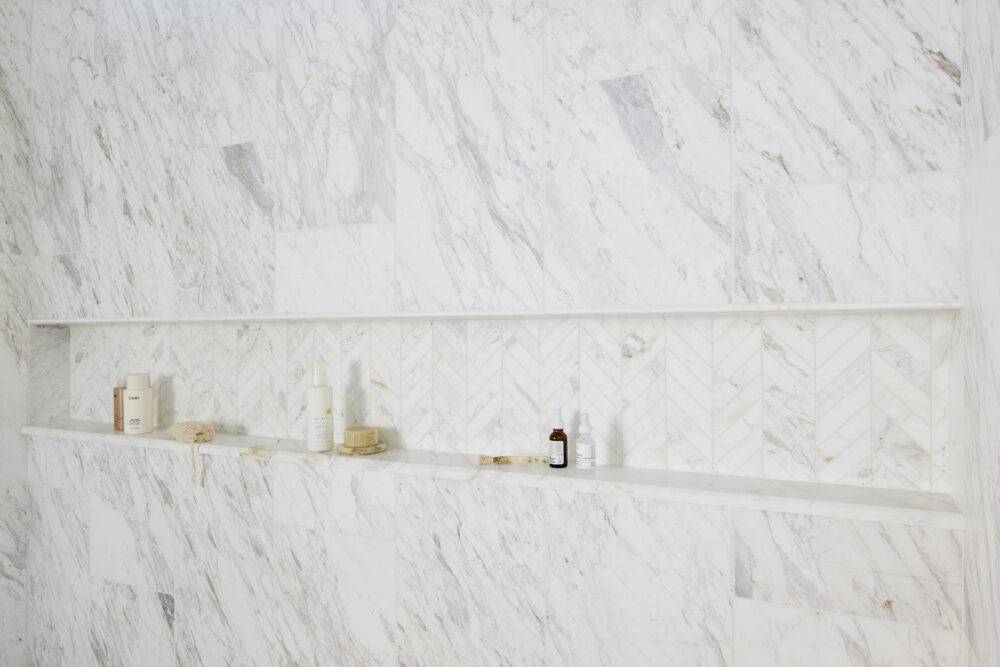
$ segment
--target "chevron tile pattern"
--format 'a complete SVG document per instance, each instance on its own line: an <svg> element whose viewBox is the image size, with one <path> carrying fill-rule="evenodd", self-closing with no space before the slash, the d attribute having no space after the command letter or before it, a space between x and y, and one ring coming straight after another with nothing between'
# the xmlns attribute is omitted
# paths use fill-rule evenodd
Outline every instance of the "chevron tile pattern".
<svg viewBox="0 0 1000 667"><path fill-rule="evenodd" d="M492 319L416 321L255 323L73 326L69 337L71 418L111 421L111 386L129 370L150 370L160 394L161 426L175 419L212 419L223 431L303 439L305 432L305 400L314 359L325 360L334 394L335 432L355 423L374 423L391 446L471 453L545 454L552 420L560 409L570 433L575 435L580 412L589 412L604 464L896 488L948 490L953 319L951 315L901 314L870 316L830 315L815 316Z"/></svg>
<svg viewBox="0 0 1000 667"><path fill-rule="evenodd" d="M931 488L936 492L951 492L949 463L951 456L949 443L951 438L950 415L953 365L951 361L954 351L956 318L950 314L945 315L932 315L930 320L931 418L931 467L932 473Z"/></svg>
<svg viewBox="0 0 1000 667"><path fill-rule="evenodd" d="M661 318L624 319L621 349L622 359L622 464L629 467L664 469L667 464L666 410L666 384L665 321Z"/></svg>
<svg viewBox="0 0 1000 667"><path fill-rule="evenodd" d="M582 319L580 325L580 410L589 414L594 438L597 445L597 465L621 465L622 461L622 320L616 318Z"/></svg>
<svg viewBox="0 0 1000 667"><path fill-rule="evenodd" d="M760 476L762 472L762 398L761 321L757 318L721 317L713 321L713 446L715 471L726 474Z"/></svg>
<svg viewBox="0 0 1000 667"><path fill-rule="evenodd" d="M872 343L872 409L874 485L879 487L925 489L930 488L931 472L930 321L925 314L887 314L874 317Z"/></svg>
<svg viewBox="0 0 1000 667"><path fill-rule="evenodd" d="M434 449L432 361L432 324L428 321L408 322L401 323L401 381L400 404L400 440L406 447L416 449Z"/></svg>
<svg viewBox="0 0 1000 667"><path fill-rule="evenodd" d="M170 392L173 398L175 419L179 421L188 420L214 420L212 390L213 386L212 327L196 324L173 324L167 333L170 339L170 349L173 362L173 375Z"/></svg>
<svg viewBox="0 0 1000 667"><path fill-rule="evenodd" d="M339 329L341 358L339 378L342 401L343 427L367 424L369 420L370 364L370 324L366 322L340 323Z"/></svg>
<svg viewBox="0 0 1000 667"><path fill-rule="evenodd" d="M871 417L871 327L869 318L854 316L830 316L816 319L816 405L817 481L841 484L870 485L872 474Z"/></svg>
<svg viewBox="0 0 1000 667"><path fill-rule="evenodd" d="M816 450L815 359L815 320L810 317L765 318L762 325L763 429L762 472L764 476L785 479L815 479L818 455Z"/></svg>
<svg viewBox="0 0 1000 667"><path fill-rule="evenodd" d="M400 427L401 364L400 360L402 327L401 323L393 321L372 322L370 333L370 369L369 373L370 387L370 423L379 429L380 439L391 446L397 447L401 444L399 431Z"/></svg>
<svg viewBox="0 0 1000 667"><path fill-rule="evenodd" d="M666 399L667 465L670 469L687 471L712 472L714 467L712 424L713 388L713 339L711 318L667 318L665 322L666 346L666 360L665 385Z"/></svg>
<svg viewBox="0 0 1000 667"><path fill-rule="evenodd" d="M502 405L502 370L503 328L502 323L496 320L472 320L467 322L467 351L466 370L467 392L466 402L467 422L466 442L477 453L499 455L502 451L502 432L501 427Z"/></svg>
<svg viewBox="0 0 1000 667"><path fill-rule="evenodd" d="M502 350L501 404L502 454L540 454L548 451L545 442L548 433L548 420L544 420L541 411L540 383L541 379L540 338L540 323L536 320L504 320L503 325Z"/></svg>
<svg viewBox="0 0 1000 667"><path fill-rule="evenodd" d="M464 451L466 447L467 427L466 334L466 323L459 320L443 320L432 322L432 382L433 388L432 401L434 413L434 448L441 451Z"/></svg>

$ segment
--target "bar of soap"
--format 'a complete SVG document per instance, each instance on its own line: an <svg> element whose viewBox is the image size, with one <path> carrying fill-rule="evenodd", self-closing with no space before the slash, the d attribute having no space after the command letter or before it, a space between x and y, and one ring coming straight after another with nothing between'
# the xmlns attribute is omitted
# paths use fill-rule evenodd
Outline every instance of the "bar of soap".
<svg viewBox="0 0 1000 667"><path fill-rule="evenodd" d="M174 423L167 430L168 435L175 440L184 443L202 443L211 441L215 435L215 428L211 423L194 421L187 421Z"/></svg>

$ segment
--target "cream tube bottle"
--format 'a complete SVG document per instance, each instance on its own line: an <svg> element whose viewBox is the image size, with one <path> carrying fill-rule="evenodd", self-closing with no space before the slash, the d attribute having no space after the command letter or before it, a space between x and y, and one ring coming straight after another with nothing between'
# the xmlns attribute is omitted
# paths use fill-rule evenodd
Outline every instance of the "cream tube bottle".
<svg viewBox="0 0 1000 667"><path fill-rule="evenodd" d="M155 424L155 413L153 391L150 385L149 375L145 373L127 375L126 387L123 394L124 433L133 435L148 433L154 430Z"/></svg>
<svg viewBox="0 0 1000 667"><path fill-rule="evenodd" d="M307 430L306 443L308 451L317 452L327 451L331 449L333 444L333 429L332 388L327 384L325 363L317 360L313 366L313 385L307 389Z"/></svg>

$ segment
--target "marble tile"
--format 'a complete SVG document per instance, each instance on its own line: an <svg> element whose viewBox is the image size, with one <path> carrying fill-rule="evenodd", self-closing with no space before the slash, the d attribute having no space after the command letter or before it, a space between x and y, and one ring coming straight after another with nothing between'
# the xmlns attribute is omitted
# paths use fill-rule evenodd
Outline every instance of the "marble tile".
<svg viewBox="0 0 1000 667"><path fill-rule="evenodd" d="M393 321L371 322L370 341L370 368L369 372L370 392L370 416L371 424L379 429L379 439L392 447L400 446L401 393L402 389L401 347L402 337L402 323Z"/></svg>
<svg viewBox="0 0 1000 667"><path fill-rule="evenodd" d="M733 650L738 663L752 665L821 665L825 666L858 665L962 665L967 663L966 641L960 632L931 629L850 615L816 611L737 599L734 618L735 630Z"/></svg>
<svg viewBox="0 0 1000 667"><path fill-rule="evenodd" d="M5 622L0 628L0 659L6 664L27 664L28 635L27 630L28 602L15 594L7 587L0 586L0 617L4 618Z"/></svg>
<svg viewBox="0 0 1000 667"><path fill-rule="evenodd" d="M623 341L622 346L622 464L626 466L659 469L667 468L667 444L666 353L665 326L663 318L626 318L622 326Z"/></svg>
<svg viewBox="0 0 1000 667"><path fill-rule="evenodd" d="M816 447L816 322L814 318L789 316L782 318L764 318L762 330L762 371L763 393L762 406L763 434L763 451L762 470L763 476L811 481L815 478L819 462Z"/></svg>
<svg viewBox="0 0 1000 667"><path fill-rule="evenodd" d="M41 423L49 420L67 418L70 414L70 337L71 329L66 327L33 326L30 331L30 357L28 383L28 422L33 423Z"/></svg>
<svg viewBox="0 0 1000 667"><path fill-rule="evenodd" d="M363 3L326 3L313 0L298 0L281 6L282 46L278 84L281 123L276 151L284 206L279 222L280 229L319 228L358 223L391 224L395 219L395 164L394 45L395 3L385 0Z"/></svg>
<svg viewBox="0 0 1000 667"><path fill-rule="evenodd" d="M100 318L131 316L147 311L149 307L137 302L137 294L141 300L144 295L136 287L128 267L118 262L106 262L85 254L65 254L61 255L38 255L31 258L31 278L30 311L33 317L44 319Z"/></svg>
<svg viewBox="0 0 1000 667"><path fill-rule="evenodd" d="M29 506L29 487L23 484L19 486L11 486L0 490L0 588L3 604L11 604L16 601L23 601L27 599L27 541Z"/></svg>
<svg viewBox="0 0 1000 667"><path fill-rule="evenodd" d="M734 657L731 651L732 626L731 573L732 546L728 513L725 509L592 494L549 491L545 495L547 546L545 656L546 662L584 664L634 664L661 661L667 655L671 662L690 664L729 664Z"/></svg>
<svg viewBox="0 0 1000 667"><path fill-rule="evenodd" d="M932 425L930 386L931 378L930 360L931 349L929 317L919 314L877 315L872 324L872 415L874 479L877 486L907 488L931 488L931 445Z"/></svg>
<svg viewBox="0 0 1000 667"><path fill-rule="evenodd" d="M543 273L542 268L542 82L541 43L535 3L524 0L505 0L499 3L479 3L467 0L401 3L397 10L396 133L397 179L397 267L403 310L530 308L540 305Z"/></svg>
<svg viewBox="0 0 1000 667"><path fill-rule="evenodd" d="M997 295L998 278L995 266L1000 243L997 221L1000 192L996 187L1000 169L1000 135L994 133L976 157L968 163L965 173L964 209L966 273L968 289L966 309L960 315L960 355L957 360L964 367L960 384L964 405L957 423L960 429L956 440L955 461L961 471L956 477L960 481L952 491L961 499L967 522L966 578L973 584L966 589L967 626L975 657L981 662L995 661L1000 654L1000 562L997 556L1000 545L996 519L1000 514L1000 492L996 479L1000 461L995 445L1000 427L1000 418L995 407L1000 399L1000 372L996 358L997 338L995 324L1000 305ZM974 18L988 21L981 12Z"/></svg>
<svg viewBox="0 0 1000 667"><path fill-rule="evenodd" d="M973 158L1000 127L1000 53L1000 45L997 41L997 32L1000 27L1000 9L994 3L983 0L972 0L961 3L964 56L962 83L963 143L964 153L967 160Z"/></svg>
<svg viewBox="0 0 1000 667"><path fill-rule="evenodd" d="M925 627L962 631L962 534L956 531L745 510L737 510L734 515L736 547L736 593L738 597L824 611L839 612L908 623Z"/></svg>
<svg viewBox="0 0 1000 667"><path fill-rule="evenodd" d="M714 466L713 445L713 345L712 318L667 318L665 323L667 340L666 350L667 444L667 467L672 470L710 472Z"/></svg>
<svg viewBox="0 0 1000 667"><path fill-rule="evenodd" d="M466 326L466 375L467 389L466 412L468 421L467 438L470 449L486 454L500 454L502 450L502 432L501 427L503 403L503 366L502 362L503 348L503 323L495 320L469 320L462 323Z"/></svg>
<svg viewBox="0 0 1000 667"><path fill-rule="evenodd" d="M596 465L601 466L612 466L621 465L623 460L622 439L623 432L622 399L622 369L623 365L622 320L615 318L598 319L587 318L580 321L580 411L589 413L596 450Z"/></svg>
<svg viewBox="0 0 1000 667"><path fill-rule="evenodd" d="M210 149L171 160L166 192L176 208L177 224L172 225L168 245L172 249L171 266L178 295L178 314L228 314L247 315L273 312L274 288L274 197L271 180L255 144L237 144L218 149Z"/></svg>
<svg viewBox="0 0 1000 667"><path fill-rule="evenodd" d="M31 228L34 206L31 166L31 142L32 124L29 114L32 108L32 99L30 86L32 1L19 0L4 5L0 12L0 22L4 27L0 32L0 71L5 72L0 87L0 95L6 101L0 111L0 169L6 176L0 184L0 253L28 254L34 251Z"/></svg>
<svg viewBox="0 0 1000 667"><path fill-rule="evenodd" d="M541 422L540 426L541 436L546 439L552 422L560 410L566 423L570 428L574 428L578 422L581 383L580 372L580 320L573 318L545 319L540 321L540 413ZM504 363L504 371L508 368L509 364Z"/></svg>
<svg viewBox="0 0 1000 667"><path fill-rule="evenodd" d="M0 457L0 489L9 486L21 484L25 481L26 470L24 445L20 433L20 426L26 422L28 414L26 394L27 384L26 374L19 368L13 352L4 343L0 341L0 373L4 379L0 386Z"/></svg>
<svg viewBox="0 0 1000 667"><path fill-rule="evenodd" d="M896 177L890 179L748 191L735 195L737 299L742 302L790 302L952 301L958 296L962 284L959 268L959 179L955 173L939 173Z"/></svg>
<svg viewBox="0 0 1000 667"><path fill-rule="evenodd" d="M729 302L731 286L731 211L729 191L729 140L728 73L723 67L700 68L661 69L595 83L555 88L547 92L547 220L545 242L546 303L574 307L602 307ZM687 260L696 248L699 259L696 266Z"/></svg>
<svg viewBox="0 0 1000 667"><path fill-rule="evenodd" d="M543 584L552 559L546 559L543 544L542 494L534 489L485 484L480 485L448 480L399 477L396 520L397 542L397 645L401 651L449 661L490 663L504 661L539 663L544 655L546 601Z"/></svg>
<svg viewBox="0 0 1000 667"><path fill-rule="evenodd" d="M644 0L627 6L593 0L574 2L570 0L553 0L544 4L547 53L546 70L551 80L556 86L572 82L595 81L625 76L660 67L725 61L729 53L728 10L729 3L724 0L710 0L678 4L667 4Z"/></svg>
<svg viewBox="0 0 1000 667"><path fill-rule="evenodd" d="M734 164L738 186L763 186L958 168L960 161L961 100L960 87L962 63L959 3L923 1L900 6L877 5L849 6L831 2L808 5L792 0L774 3L757 0L739 0L733 4Z"/></svg>
<svg viewBox="0 0 1000 667"><path fill-rule="evenodd" d="M442 320L432 322L432 391L434 446L437 451L463 451L467 445L467 344L465 323L457 320Z"/></svg>
<svg viewBox="0 0 1000 667"><path fill-rule="evenodd" d="M173 398L173 415L178 421L191 420L211 421L215 418L212 406L213 400L213 328L206 324L175 324L170 327L170 337L171 371L173 375L168 381Z"/></svg>
<svg viewBox="0 0 1000 667"><path fill-rule="evenodd" d="M49 0L33 4L31 28L31 173L35 196L35 212L32 222L32 237L37 250L48 255L75 251L87 226L92 220L88 202L88 177L91 160L89 139L93 127L94 71L91 57L94 37L94 4L88 0Z"/></svg>
<svg viewBox="0 0 1000 667"><path fill-rule="evenodd" d="M867 485L871 484L873 472L871 416L871 321L866 316L833 316L816 318L816 412L817 480L822 482Z"/></svg>
<svg viewBox="0 0 1000 667"><path fill-rule="evenodd" d="M957 369L953 368L954 349L956 344L956 316L950 313L945 315L932 315L930 321L930 394L931 406L930 410L931 428L931 488L937 491L950 492L952 485L951 461L952 457L952 434L956 431L952 428L953 414L952 398L956 390L953 385Z"/></svg>
<svg viewBox="0 0 1000 667"><path fill-rule="evenodd" d="M184 613L184 609L173 594L161 592L152 589L110 584L94 586L94 595L88 610L89 621L88 626L93 657L97 664L115 664L178 665L178 657L174 633L177 612Z"/></svg>
<svg viewBox="0 0 1000 667"><path fill-rule="evenodd" d="M303 465L296 463L274 462L268 470L274 497L273 517L276 524L390 540L394 533L394 517L397 507L394 475L370 471L354 472L334 469L326 465Z"/></svg>
<svg viewBox="0 0 1000 667"><path fill-rule="evenodd" d="M725 474L760 476L762 471L763 442L762 419L762 336L760 318L722 317L713 319L712 334L712 409L713 471Z"/></svg>
<svg viewBox="0 0 1000 667"><path fill-rule="evenodd" d="M257 323L253 324L218 324L213 327L213 397L215 408L215 420L224 432L282 437L286 434L287 325L275 323Z"/></svg>
<svg viewBox="0 0 1000 667"><path fill-rule="evenodd" d="M307 230L275 234L275 307L281 313L312 315L375 312L392 312L397 310L396 288L394 227L381 225L353 225L321 230Z"/></svg>
<svg viewBox="0 0 1000 667"><path fill-rule="evenodd" d="M501 402L502 454L547 455L548 449L547 438L556 413L541 415L541 375L542 369L540 333L541 324L536 320L503 320L502 353Z"/></svg>
<svg viewBox="0 0 1000 667"><path fill-rule="evenodd" d="M428 321L403 321L401 325L401 381L399 426L400 442L405 448L420 449L433 449L433 393L432 368L432 323Z"/></svg>
<svg viewBox="0 0 1000 667"><path fill-rule="evenodd" d="M99 75L106 80L130 80L145 75L172 71L204 54L204 44L198 41L195 6L188 1L166 5L146 0L110 0L97 4L94 20L94 61Z"/></svg>

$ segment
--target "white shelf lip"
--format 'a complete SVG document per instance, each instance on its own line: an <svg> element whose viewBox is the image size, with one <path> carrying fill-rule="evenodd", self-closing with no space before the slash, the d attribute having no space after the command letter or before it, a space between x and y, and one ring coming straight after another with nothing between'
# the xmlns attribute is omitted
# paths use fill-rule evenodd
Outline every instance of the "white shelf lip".
<svg viewBox="0 0 1000 667"><path fill-rule="evenodd" d="M175 451L190 457L192 448L197 456L211 456L316 466L327 465L351 470L469 480L485 483L511 484L567 491L622 495L687 503L790 513L837 518L955 529L964 528L964 517L951 495L936 492L845 486L831 484L672 471L615 467L581 470L572 466L556 471L544 465L479 465L477 456L465 453L395 449L365 458L305 452L303 440L218 433L213 442L195 445L174 442L163 430L136 437L115 432L109 423L66 420L23 426L23 435L41 438L127 447Z"/></svg>
<svg viewBox="0 0 1000 667"><path fill-rule="evenodd" d="M668 316L731 315L860 314L887 313L954 312L962 310L961 302L886 302L882 303L832 303L800 304L796 303L633 307L597 309L500 310L482 311L365 312L318 314L234 315L216 316L36 319L28 320L32 326L65 326L107 324L143 324L257 322L320 322L324 321L433 320L532 319L605 317L645 317Z"/></svg>

